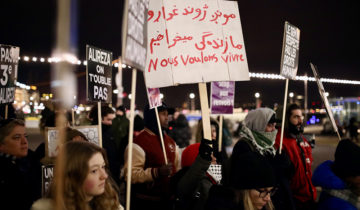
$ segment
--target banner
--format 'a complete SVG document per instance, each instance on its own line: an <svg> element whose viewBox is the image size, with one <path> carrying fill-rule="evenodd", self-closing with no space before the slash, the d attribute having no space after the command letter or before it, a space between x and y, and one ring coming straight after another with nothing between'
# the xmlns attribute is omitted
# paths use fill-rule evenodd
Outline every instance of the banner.
<svg viewBox="0 0 360 210"><path fill-rule="evenodd" d="M146 57L147 37L147 23L146 19L148 11L149 0L125 0L125 4L123 22L123 27L122 54L122 63L129 65L143 71L145 68Z"/></svg>
<svg viewBox="0 0 360 210"><path fill-rule="evenodd" d="M158 88L147 88L147 94L149 102L149 105L150 109L154 109L152 108L158 107L162 105L162 103L160 95L160 89Z"/></svg>
<svg viewBox="0 0 360 210"><path fill-rule="evenodd" d="M298 66L299 54L300 34L300 30L286 21L285 24L284 28L283 45L282 50L281 65L281 69L280 74L286 78L291 79L295 79L297 74Z"/></svg>
<svg viewBox="0 0 360 210"><path fill-rule="evenodd" d="M237 2L233 1L211 0L168 0L160 1L150 1L147 21L148 23L148 32L147 55L145 72L145 76L148 87L153 88L171 86L178 84L194 83L216 81L232 81L249 80L249 74L246 54Z"/></svg>
<svg viewBox="0 0 360 210"><path fill-rule="evenodd" d="M59 135L58 137L59 131L54 127L46 127L46 134L47 132L46 139L46 155L49 157L56 157L58 153L58 141ZM95 144L99 146L100 145L99 140L99 135L98 126L96 125L92 125L90 126L80 126L72 127L70 128L75 129L79 131L84 134L88 141Z"/></svg>
<svg viewBox="0 0 360 210"><path fill-rule="evenodd" d="M225 81L221 82L212 82L211 85L211 104L210 102L211 110L211 114L232 114L233 112L234 103L235 83L234 81Z"/></svg>
<svg viewBox="0 0 360 210"><path fill-rule="evenodd" d="M8 45L4 45L0 44L0 104L6 104L13 103L13 102L15 98L15 84L17 79L18 69L18 64L20 48Z"/></svg>
<svg viewBox="0 0 360 210"><path fill-rule="evenodd" d="M86 56L87 64L86 68L87 98L88 101L111 103L112 101L112 52L107 51L88 45L86 47Z"/></svg>

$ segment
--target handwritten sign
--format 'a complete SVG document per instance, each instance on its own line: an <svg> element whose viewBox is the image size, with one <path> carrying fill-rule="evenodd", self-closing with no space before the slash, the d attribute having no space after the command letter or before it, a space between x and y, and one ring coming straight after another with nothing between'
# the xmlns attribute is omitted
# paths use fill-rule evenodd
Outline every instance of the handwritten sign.
<svg viewBox="0 0 360 210"><path fill-rule="evenodd" d="M58 153L58 151L59 131L54 127L47 127L46 130L47 135L46 138L46 153L48 157L56 157ZM88 141L95 144L99 146L100 145L99 141L99 137L98 126L75 126L77 127L70 127L79 131L84 134Z"/></svg>
<svg viewBox="0 0 360 210"><path fill-rule="evenodd" d="M233 81L224 81L222 82L212 82L211 85L211 105L210 103L211 109L211 113L214 114L232 114L233 112L234 102L235 82Z"/></svg>
<svg viewBox="0 0 360 210"><path fill-rule="evenodd" d="M300 36L300 30L296 27L287 22L285 22L283 44L281 62L281 70L280 74L285 77L289 79L295 79L296 77L297 72L298 68L299 52Z"/></svg>
<svg viewBox="0 0 360 210"><path fill-rule="evenodd" d="M52 164L48 165L43 165L42 168L42 196L44 197L48 194L50 186L54 176L54 165Z"/></svg>
<svg viewBox="0 0 360 210"><path fill-rule="evenodd" d="M111 103L112 99L112 52L107 51L87 45L86 48L86 55L87 63L86 72L87 78L86 76L87 90L87 100L92 101L99 101L107 103Z"/></svg>
<svg viewBox="0 0 360 210"><path fill-rule="evenodd" d="M160 95L160 89L158 88L147 88L147 96L148 94L149 105L150 109L152 109L156 107L158 107L162 105L162 103Z"/></svg>
<svg viewBox="0 0 360 210"><path fill-rule="evenodd" d="M8 45L4 45L0 44L0 104L8 104L13 102L15 98L15 85L17 77L18 69L18 61L20 49L21 48Z"/></svg>
<svg viewBox="0 0 360 210"><path fill-rule="evenodd" d="M336 124L335 119L334 119L332 111L326 95L325 94L325 90L323 85L320 79L320 77L317 71L317 70L316 66L311 63L310 64L311 68L313 72L315 79L317 83L319 92L323 101L328 115L332 124L334 131L338 133L338 128Z"/></svg>
<svg viewBox="0 0 360 210"><path fill-rule="evenodd" d="M145 75L148 87L152 88L170 86L178 84L219 81L230 81L249 80L249 75L245 48L237 3L232 1L212 0L199 0L195 1L191 0L167 0L165 1L150 1L147 21L148 23L148 42Z"/></svg>
<svg viewBox="0 0 360 210"><path fill-rule="evenodd" d="M122 63L126 64L141 70L145 70L147 39L147 23L146 19L148 11L149 0L126 0L124 11L123 26L123 34Z"/></svg>

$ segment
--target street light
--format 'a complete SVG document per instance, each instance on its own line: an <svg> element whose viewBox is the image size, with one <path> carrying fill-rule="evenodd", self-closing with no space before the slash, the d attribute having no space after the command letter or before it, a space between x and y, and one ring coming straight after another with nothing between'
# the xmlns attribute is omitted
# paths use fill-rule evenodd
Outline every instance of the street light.
<svg viewBox="0 0 360 210"><path fill-rule="evenodd" d="M161 92L160 94L160 99L163 99L164 97L164 96Z"/></svg>
<svg viewBox="0 0 360 210"><path fill-rule="evenodd" d="M292 92L290 92L289 94L290 100L291 105L293 102L294 93Z"/></svg>
<svg viewBox="0 0 360 210"><path fill-rule="evenodd" d="M195 99L194 101L195 97L195 94L194 93L190 93L189 96L191 104L191 110L194 111L195 109Z"/></svg>
<svg viewBox="0 0 360 210"><path fill-rule="evenodd" d="M256 103L256 108L260 108L261 106L261 104L260 93L258 92L255 93Z"/></svg>

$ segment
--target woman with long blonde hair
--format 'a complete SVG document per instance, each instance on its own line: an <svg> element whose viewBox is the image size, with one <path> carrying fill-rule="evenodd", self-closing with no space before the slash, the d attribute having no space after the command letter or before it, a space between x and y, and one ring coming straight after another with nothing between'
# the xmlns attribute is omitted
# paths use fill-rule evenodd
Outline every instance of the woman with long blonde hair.
<svg viewBox="0 0 360 210"><path fill-rule="evenodd" d="M107 209L112 210L123 209L119 202L117 190L116 191L112 180L108 174L108 170L107 169L108 163L105 152L103 149L92 143L86 142L73 142L75 141L64 144L64 156L65 156L63 173L61 175L63 179L61 184L54 181L51 188L50 198L54 198L57 190L59 190L61 186L63 190L63 209L70 210ZM44 209L44 206L54 206L53 200L46 200L42 199L33 205L33 210ZM56 172L55 175L59 175Z"/></svg>

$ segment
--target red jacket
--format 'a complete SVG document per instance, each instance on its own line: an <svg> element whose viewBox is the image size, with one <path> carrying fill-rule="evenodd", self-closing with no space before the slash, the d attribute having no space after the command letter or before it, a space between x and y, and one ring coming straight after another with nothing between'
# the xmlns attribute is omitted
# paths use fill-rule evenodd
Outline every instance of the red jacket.
<svg viewBox="0 0 360 210"><path fill-rule="evenodd" d="M292 162L294 166L295 171L294 175L291 179L290 186L294 197L301 202L306 202L311 200L314 201L316 200L316 189L313 185L311 180L312 176L311 167L312 161L313 163L312 151L311 147L307 140L301 135L303 141L298 144L294 135L285 132L284 131L282 150L286 152ZM277 150L280 146L280 138L281 132L278 132L275 143L275 147Z"/></svg>

